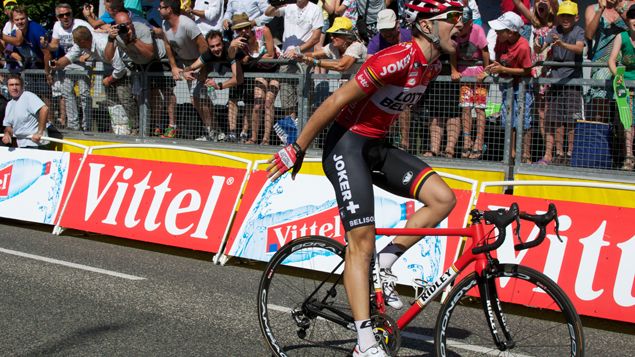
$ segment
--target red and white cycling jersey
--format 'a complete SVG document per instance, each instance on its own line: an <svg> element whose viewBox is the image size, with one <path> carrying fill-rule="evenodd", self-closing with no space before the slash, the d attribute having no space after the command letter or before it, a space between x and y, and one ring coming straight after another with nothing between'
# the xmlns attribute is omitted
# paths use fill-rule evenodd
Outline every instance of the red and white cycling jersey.
<svg viewBox="0 0 635 357"><path fill-rule="evenodd" d="M362 66L354 78L358 84L367 95L363 100L349 104L343 108L335 119L339 124L360 135L375 138L381 138L385 136L391 124L400 113L421 99L430 81L434 79L441 70L441 62L437 60L429 65L419 46L414 41L401 43L385 49L375 54L366 62Z"/></svg>

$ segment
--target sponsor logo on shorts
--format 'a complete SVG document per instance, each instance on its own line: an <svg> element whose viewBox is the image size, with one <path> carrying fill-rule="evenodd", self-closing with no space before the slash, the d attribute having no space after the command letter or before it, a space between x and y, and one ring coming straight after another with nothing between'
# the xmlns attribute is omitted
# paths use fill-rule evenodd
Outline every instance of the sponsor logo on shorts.
<svg viewBox="0 0 635 357"><path fill-rule="evenodd" d="M407 185L412 179L414 175L412 171L409 171L405 173L402 179L402 183L403 185Z"/></svg>
<svg viewBox="0 0 635 357"><path fill-rule="evenodd" d="M349 201L344 204L344 209L348 210L351 214L355 214L360 206L353 201L352 192L350 189L349 179L347 174L346 165L343 160L343 156L335 154L333 158L337 172L340 194L343 202Z"/></svg>

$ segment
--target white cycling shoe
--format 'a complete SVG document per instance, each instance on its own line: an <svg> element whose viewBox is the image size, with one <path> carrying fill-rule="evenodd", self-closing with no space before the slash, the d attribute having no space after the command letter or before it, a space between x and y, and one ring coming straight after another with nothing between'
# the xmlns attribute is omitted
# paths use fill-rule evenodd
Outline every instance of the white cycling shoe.
<svg viewBox="0 0 635 357"><path fill-rule="evenodd" d="M395 289L395 285L397 280L396 276L392 274L391 270L388 268L380 269L380 276L385 303L391 307L395 309L400 309L403 307L403 303Z"/></svg>
<svg viewBox="0 0 635 357"><path fill-rule="evenodd" d="M359 346L360 345L356 345L353 351L352 356L355 357L389 357L386 353L382 348L377 345L375 345L362 352Z"/></svg>

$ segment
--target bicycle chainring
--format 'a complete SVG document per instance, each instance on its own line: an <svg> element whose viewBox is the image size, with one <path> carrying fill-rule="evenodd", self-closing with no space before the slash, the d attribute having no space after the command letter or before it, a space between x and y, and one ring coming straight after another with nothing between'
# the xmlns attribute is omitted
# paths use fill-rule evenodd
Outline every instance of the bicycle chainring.
<svg viewBox="0 0 635 357"><path fill-rule="evenodd" d="M382 345L387 353L391 356L395 356L401 345L401 335L396 323L392 318L384 314L372 315L371 320L374 327L374 333L378 343Z"/></svg>

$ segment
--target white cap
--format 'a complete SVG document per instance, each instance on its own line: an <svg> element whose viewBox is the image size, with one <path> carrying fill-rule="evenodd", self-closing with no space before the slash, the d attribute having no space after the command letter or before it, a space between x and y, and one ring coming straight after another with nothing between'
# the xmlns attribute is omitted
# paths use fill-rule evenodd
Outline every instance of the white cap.
<svg viewBox="0 0 635 357"><path fill-rule="evenodd" d="M516 32L520 32L523 26L524 26L524 22L520 16L512 11L508 11L503 14L498 18L494 20L488 22L489 26L494 30L502 30L507 29Z"/></svg>
<svg viewBox="0 0 635 357"><path fill-rule="evenodd" d="M377 16L377 30L387 29L391 29L395 28L397 22L397 18L395 12L390 9L384 9L379 12Z"/></svg>

